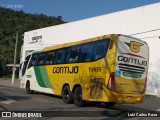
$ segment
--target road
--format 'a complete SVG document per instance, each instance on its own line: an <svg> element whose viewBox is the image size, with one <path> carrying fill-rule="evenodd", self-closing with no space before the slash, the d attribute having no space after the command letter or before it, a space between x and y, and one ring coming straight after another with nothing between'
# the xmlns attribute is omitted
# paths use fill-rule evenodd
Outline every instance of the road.
<svg viewBox="0 0 160 120"><path fill-rule="evenodd" d="M75 117L78 115L81 117L77 119L85 119L85 117L89 116L89 119L92 119L92 117L98 119L110 118L115 117L120 119L121 118L125 117L129 113L148 113L156 111L160 111L160 98L153 97L147 97L143 103L132 105L118 105L118 104L111 108L107 108L104 104L96 104L90 103L86 105L83 107L78 107L73 104L67 104L63 103L62 99L59 97L52 95L40 93L36 93L28 95L24 89L19 88L19 85L17 84L13 86L10 85L10 81L5 80L0 80L0 111L55 111L59 113L58 118L60 119L62 114L64 114L70 116L64 119L68 119L71 117ZM138 118L144 119L141 117L129 117L129 119L140 119ZM58 111L65 111L64 113ZM101 116L100 118L96 116ZM51 113L52 114L55 112Z"/></svg>

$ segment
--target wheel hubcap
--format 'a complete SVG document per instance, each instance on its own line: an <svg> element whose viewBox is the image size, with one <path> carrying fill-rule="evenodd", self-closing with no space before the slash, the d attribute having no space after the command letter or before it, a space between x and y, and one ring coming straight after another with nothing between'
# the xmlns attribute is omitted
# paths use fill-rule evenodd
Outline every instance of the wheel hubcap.
<svg viewBox="0 0 160 120"><path fill-rule="evenodd" d="M64 92L64 98L67 99L69 98L69 94L67 90L65 91Z"/></svg>

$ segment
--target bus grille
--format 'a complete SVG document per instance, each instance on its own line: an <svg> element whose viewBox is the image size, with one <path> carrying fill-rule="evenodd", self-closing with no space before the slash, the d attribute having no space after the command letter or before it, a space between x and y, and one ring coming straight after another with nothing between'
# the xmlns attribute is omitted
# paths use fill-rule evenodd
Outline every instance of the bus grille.
<svg viewBox="0 0 160 120"><path fill-rule="evenodd" d="M140 66L131 65L127 64L123 64L121 62L118 66L121 71L125 71L134 73L138 73L143 74L145 72L145 68Z"/></svg>
<svg viewBox="0 0 160 120"><path fill-rule="evenodd" d="M103 91L104 79L102 78L93 78L95 79L91 79L91 84L90 89L91 87L90 92L90 98L93 99L102 99L103 97Z"/></svg>

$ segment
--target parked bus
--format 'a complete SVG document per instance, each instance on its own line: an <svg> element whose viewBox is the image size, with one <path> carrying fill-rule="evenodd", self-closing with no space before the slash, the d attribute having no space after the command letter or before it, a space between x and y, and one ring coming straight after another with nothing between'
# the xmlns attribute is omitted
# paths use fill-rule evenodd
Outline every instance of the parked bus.
<svg viewBox="0 0 160 120"><path fill-rule="evenodd" d="M21 71L20 84L21 88L25 88L28 94L30 94L36 91L58 95L62 96L63 101L66 103L70 103L74 102L78 106L82 106L85 101L100 102L106 103L107 106L112 106L116 103L121 104L126 103L124 104L138 103L143 102L145 94L147 80L147 76L149 60L149 48L146 42L140 40L136 38L130 36L114 34L110 34L76 42L62 44L44 48L43 50L35 51L30 55L25 58L25 60L21 66Z"/></svg>

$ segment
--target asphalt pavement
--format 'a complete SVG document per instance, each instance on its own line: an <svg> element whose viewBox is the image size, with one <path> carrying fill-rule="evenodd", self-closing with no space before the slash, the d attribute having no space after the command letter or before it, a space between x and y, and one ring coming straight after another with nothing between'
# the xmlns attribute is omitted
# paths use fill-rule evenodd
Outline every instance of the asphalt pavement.
<svg viewBox="0 0 160 120"><path fill-rule="evenodd" d="M160 97L155 96L151 95L146 95L145 99L143 103L133 104L128 104L126 105L138 107L150 110L156 111L160 111ZM0 85L13 87L17 88L21 88L18 86L20 86L20 82L19 79L15 79L14 82L14 84L11 84L11 80L0 80Z"/></svg>
<svg viewBox="0 0 160 120"><path fill-rule="evenodd" d="M106 119L107 116L108 120L114 116L116 116L116 119L121 119L125 117L127 112L132 113L139 112L137 113L150 112L156 112L154 111L160 112L160 98L159 98L155 96L146 96L144 101L143 103L133 104L121 104L123 105L116 104L114 107L110 108L105 108L107 107L102 104L89 104L83 107L78 107L73 104L66 104L62 101L61 97L59 97L52 95L40 93L36 93L34 94L28 95L24 89L19 88L20 84L19 80L17 78L12 86L11 81L12 80L0 80L0 111L48 111L48 115L54 115L51 113L49 114L49 111L68 111L70 113L64 112L59 114L59 112L58 113L59 116L58 119L61 119L62 114L68 115L67 119L69 120L70 116L75 117L73 116L77 116L81 111L81 115L80 115L78 119L86 119L86 116L90 116L87 119L92 119L92 115L94 119L102 119ZM125 118L128 119L142 119L142 117L128 117L130 118ZM102 117L96 117L96 115L102 115ZM145 120L149 119L150 118L145 118ZM80 116L83 114L85 114L84 116ZM157 117L153 119L157 119L159 117Z"/></svg>

